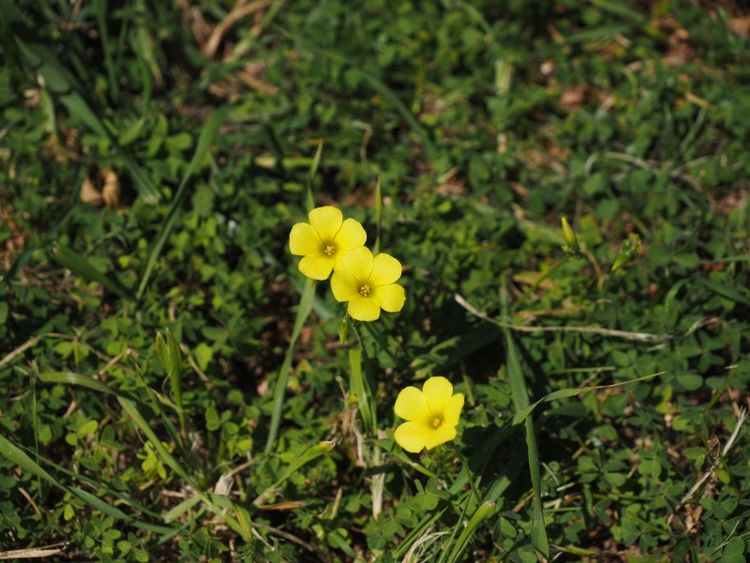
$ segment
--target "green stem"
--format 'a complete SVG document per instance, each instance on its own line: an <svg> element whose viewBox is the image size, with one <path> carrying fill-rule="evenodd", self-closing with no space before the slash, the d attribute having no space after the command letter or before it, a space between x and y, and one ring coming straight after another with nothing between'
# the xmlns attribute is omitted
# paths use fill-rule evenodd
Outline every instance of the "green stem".
<svg viewBox="0 0 750 563"><path fill-rule="evenodd" d="M376 233L376 237L373 249L373 254L377 255L379 253L381 234L382 212L382 193L380 177L378 177L375 189L375 213Z"/></svg>
<svg viewBox="0 0 750 563"><path fill-rule="evenodd" d="M371 407L369 393L362 366L363 362L364 347L357 327L355 323L349 323L356 337L357 344L348 350L349 370L349 390L355 395L364 426L366 430L376 433L377 429L377 419L376 412Z"/></svg>
<svg viewBox="0 0 750 563"><path fill-rule="evenodd" d="M291 336L282 365L279 371L274 392L274 402L270 428L264 452L271 453L278 433L283 407L286 388L293 358L294 349L301 330L311 312L315 294L315 280L307 279L304 286L297 311Z"/></svg>
<svg viewBox="0 0 750 563"><path fill-rule="evenodd" d="M352 323L350 325L356 337L357 345L348 350L350 373L350 392L354 393L357 401L365 432L371 436L373 440L370 446L366 445L363 449L363 454L367 463L368 467L379 467L383 461L383 454L375 441L378 436L378 430L377 413L375 403L371 399L371 394L364 376L362 365L364 347L356 324ZM385 477L385 473L379 472L371 476L370 485L373 518L377 519L382 512Z"/></svg>

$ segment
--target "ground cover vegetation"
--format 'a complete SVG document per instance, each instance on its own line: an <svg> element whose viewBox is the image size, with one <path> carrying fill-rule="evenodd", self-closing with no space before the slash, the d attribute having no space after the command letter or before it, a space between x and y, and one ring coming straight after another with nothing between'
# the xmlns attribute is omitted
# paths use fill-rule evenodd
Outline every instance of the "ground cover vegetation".
<svg viewBox="0 0 750 563"><path fill-rule="evenodd" d="M750 547L750 451L748 447L749 319L750 17L744 2L564 0L516 1L177 0L0 2L0 553L5 559L36 554L64 560L209 561L745 561Z"/></svg>

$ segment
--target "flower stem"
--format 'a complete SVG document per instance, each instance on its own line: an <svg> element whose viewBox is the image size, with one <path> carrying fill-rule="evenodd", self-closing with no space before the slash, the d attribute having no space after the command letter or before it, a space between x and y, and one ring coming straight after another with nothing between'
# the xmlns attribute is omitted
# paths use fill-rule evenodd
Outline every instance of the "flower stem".
<svg viewBox="0 0 750 563"><path fill-rule="evenodd" d="M352 322L350 325L356 337L356 345L348 350L350 373L350 379L349 383L350 391L356 397L365 432L372 440L371 444L366 444L363 448L363 455L369 468L382 466L383 458L382 452L375 441L378 437L378 430L377 413L363 372L362 363L364 351L363 343L356 324ZM377 519L382 511L385 476L384 472L377 472L370 477L370 486L373 518Z"/></svg>
<svg viewBox="0 0 750 563"><path fill-rule="evenodd" d="M357 327L355 323L351 323L350 325L356 337L357 344L348 350L349 368L349 385L350 391L355 395L363 423L368 432L376 432L377 428L377 419L376 412L371 408L370 401L370 396L367 383L365 379L362 365L363 361L364 347Z"/></svg>

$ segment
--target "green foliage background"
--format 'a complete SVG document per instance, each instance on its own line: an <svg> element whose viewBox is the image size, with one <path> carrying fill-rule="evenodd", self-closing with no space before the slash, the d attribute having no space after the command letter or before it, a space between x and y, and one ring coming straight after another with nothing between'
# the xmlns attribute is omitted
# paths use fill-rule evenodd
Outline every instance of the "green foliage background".
<svg viewBox="0 0 750 563"><path fill-rule="evenodd" d="M232 12L233 2L217 0L166 2L9 2L0 1L0 187L0 546L6 550L55 545L62 558L116 560L401 560L407 555L428 559L535 561L543 556L532 534L533 503L523 424L515 424L508 351L514 349L532 402L560 389L610 385L659 374L630 384L554 396L531 413L539 447L541 494L550 558L646 561L745 561L750 539L750 462L747 427L736 428L748 403L750 60L747 17L733 2L462 1L262 1L226 29L213 54L206 47L212 29ZM336 335L343 310L322 283L297 346L276 448L264 455L276 381L304 282L286 246L290 225L305 218L305 188L310 183L317 204L336 204L375 235L374 188L380 177L383 197L381 247L405 264L406 308L379 321L365 339L367 373L377 406L384 460L366 468L359 457L357 416L347 392L348 362ZM457 442L418 456L408 456L394 444L392 404L400 388L444 374L468 397ZM81 203L81 186L108 168L117 175L121 193L115 209ZM627 335L567 330L501 332L497 321L525 327L600 327ZM566 254L559 225L562 213L570 219L583 250ZM385 474L383 513L374 519L370 483ZM623 255L630 235L639 235L643 248ZM458 294L490 320L472 314L455 301ZM323 141L322 159L311 177L314 155ZM480 510L487 499L496 503L489 516ZM610 273L619 255L627 263Z"/></svg>

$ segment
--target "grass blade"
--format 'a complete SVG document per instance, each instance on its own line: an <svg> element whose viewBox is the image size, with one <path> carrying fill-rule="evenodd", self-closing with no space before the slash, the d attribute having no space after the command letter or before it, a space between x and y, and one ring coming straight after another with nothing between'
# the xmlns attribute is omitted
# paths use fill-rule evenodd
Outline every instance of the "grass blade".
<svg viewBox="0 0 750 563"><path fill-rule="evenodd" d="M220 127L229 112L229 108L222 108L213 113L201 131L196 149L181 181L171 204L165 221L150 250L142 277L135 297L140 300L156 262L176 220L183 200L186 194L186 188L192 176L198 167L205 159L214 141Z"/></svg>
<svg viewBox="0 0 750 563"><path fill-rule="evenodd" d="M69 489L73 493L95 509L118 520L127 520L131 518L119 509L108 504L94 495L75 486L71 486Z"/></svg>
<svg viewBox="0 0 750 563"><path fill-rule="evenodd" d="M274 402L270 429L264 452L269 453L273 448L280 423L286 387L291 367L295 345L304 324L311 313L315 294L315 280L306 279L296 314L291 336L283 362L278 374L273 396Z"/></svg>
<svg viewBox="0 0 750 563"><path fill-rule="evenodd" d="M517 410L513 418L513 424L517 425L524 421L540 404L551 401L575 396L581 393L603 389L613 388L639 382L656 377L666 372L662 371L656 373L609 385L600 385L577 388L568 388L557 390L546 395L532 404L521 410Z"/></svg>
<svg viewBox="0 0 750 563"><path fill-rule="evenodd" d="M109 291L116 294L122 298L127 299L128 295L119 285L103 274L92 265L87 258L60 244L55 244L53 248L52 258L61 266L68 269L74 274L88 281L96 282Z"/></svg>
<svg viewBox="0 0 750 563"><path fill-rule="evenodd" d="M43 372L38 375L40 382L49 383L70 384L87 388L107 394L113 395L117 394L113 390L103 383L89 376L72 372Z"/></svg>
<svg viewBox="0 0 750 563"><path fill-rule="evenodd" d="M455 543L451 552L448 558L448 563L454 563L459 558L477 527L494 514L495 510L495 502L489 501L485 501L477 508Z"/></svg>
<svg viewBox="0 0 750 563"><path fill-rule="evenodd" d="M148 523L134 518L92 494L75 486L68 487L56 479L33 460L15 444L0 434L0 454L25 471L43 479L62 490L68 491L77 496L92 508L116 519L125 521L137 527L159 533L172 533L173 529Z"/></svg>
<svg viewBox="0 0 750 563"><path fill-rule="evenodd" d="M541 476L537 442L532 418L527 416L524 421L525 436L527 447L529 470L533 492L531 540L533 547L546 557L549 557L549 544L547 536L541 499ZM503 330L506 344L506 367L510 383L512 398L516 413L523 411L529 407L529 399L518 353L512 332L505 326ZM508 314L508 295L504 278L500 290L501 307L504 315Z"/></svg>
<svg viewBox="0 0 750 563"><path fill-rule="evenodd" d="M446 512L447 508L443 508L425 517L400 544L394 551L393 555L395 559L401 558L404 554L408 552L412 545L432 527L442 516Z"/></svg>
<svg viewBox="0 0 750 563"><path fill-rule="evenodd" d="M541 486L540 465L536 437L532 417L526 417L524 421L530 474L534 496L532 508L532 524L531 537L533 546L547 558L549 554L549 547L544 520L541 498ZM505 333L506 339L507 369L510 382L512 397L516 413L525 411L529 405L528 395L517 350L511 333L506 328Z"/></svg>
<svg viewBox="0 0 750 563"><path fill-rule="evenodd" d="M12 442L0 433L0 454L25 471L43 479L61 488L66 488L54 478Z"/></svg>
<svg viewBox="0 0 750 563"><path fill-rule="evenodd" d="M193 483L187 472L177 461L165 447L148 424L133 402L123 397L118 397L118 401L126 413L141 431L145 434L152 444L163 461L188 483Z"/></svg>
<svg viewBox="0 0 750 563"><path fill-rule="evenodd" d="M310 447L301 455L291 462L274 484L269 487L258 496L253 503L255 506L262 504L268 496L272 495L274 490L278 489L286 480L303 466L317 458L330 452L335 446L337 442L331 441L323 441Z"/></svg>
<svg viewBox="0 0 750 563"><path fill-rule="evenodd" d="M179 346L173 333L168 328L165 333L166 339L161 333L157 333L156 342L156 348L162 367L167 374L169 379L173 397L176 404L180 427L184 436L185 432L185 424L182 399L180 375L181 369L181 357Z"/></svg>
<svg viewBox="0 0 750 563"><path fill-rule="evenodd" d="M700 279L701 283L708 289L721 296L744 305L750 305L750 299L741 293L734 287L718 283L705 279Z"/></svg>
<svg viewBox="0 0 750 563"><path fill-rule="evenodd" d="M167 464L178 475L195 489L199 490L186 471L163 445L137 408L133 402L128 399L122 397L118 397L118 401L124 410L137 426L148 438L153 445L163 462ZM207 508L222 518L226 524L238 533L245 539L249 539L248 532L245 526L245 521L239 522L216 505L210 497L203 492L199 492L197 496L200 500L204 502ZM239 510L235 508L235 513L239 514Z"/></svg>
<svg viewBox="0 0 750 563"><path fill-rule="evenodd" d="M165 522L170 523L174 521L186 512L201 502L201 495L195 495L183 501L163 515L163 517Z"/></svg>

